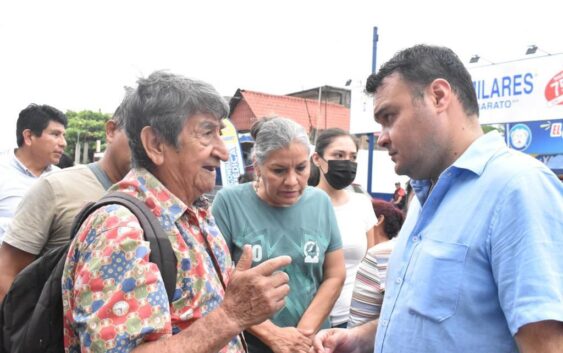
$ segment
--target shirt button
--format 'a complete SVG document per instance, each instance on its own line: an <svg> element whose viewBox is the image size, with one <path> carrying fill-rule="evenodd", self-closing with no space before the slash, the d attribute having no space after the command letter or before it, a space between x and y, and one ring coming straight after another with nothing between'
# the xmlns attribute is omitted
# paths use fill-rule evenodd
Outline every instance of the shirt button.
<svg viewBox="0 0 563 353"><path fill-rule="evenodd" d="M395 282L397 283L395 284L401 284L402 282L402 278L398 277Z"/></svg>
<svg viewBox="0 0 563 353"><path fill-rule="evenodd" d="M412 241L415 243L419 241L420 240L420 236L416 235L417 236L413 236Z"/></svg>
<svg viewBox="0 0 563 353"><path fill-rule="evenodd" d="M380 324L384 327L387 326L388 322L388 320L380 320L379 323Z"/></svg>

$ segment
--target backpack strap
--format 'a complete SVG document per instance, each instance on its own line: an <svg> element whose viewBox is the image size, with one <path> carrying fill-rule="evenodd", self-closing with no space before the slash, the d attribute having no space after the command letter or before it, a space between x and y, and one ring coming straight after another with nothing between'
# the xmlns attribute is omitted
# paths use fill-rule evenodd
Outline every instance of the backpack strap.
<svg viewBox="0 0 563 353"><path fill-rule="evenodd" d="M45 353L64 352L62 282L63 270L70 243L48 251L20 272L15 279L0 307L0 353L20 353L41 352ZM169 301L172 302L175 289L177 272L175 255L168 237L161 225L148 207L141 201L127 194L120 192L114 192L105 196L97 202L91 202L85 205L75 218L73 223L71 236L75 235L88 216L102 206L113 204L121 205L129 209L137 218L143 230L144 239L149 241L151 251L149 260L157 265L161 273Z"/></svg>
<svg viewBox="0 0 563 353"><path fill-rule="evenodd" d="M107 194L96 202L91 202L84 207L76 217L72 227L71 236L75 235L86 218L97 209L105 205L116 204L123 206L130 210L138 220L143 230L145 240L149 241L151 250L149 258L149 261L157 265L161 273L169 301L172 302L176 286L177 266L177 259L167 235L162 227L160 223L145 203L130 195L119 191L115 191Z"/></svg>

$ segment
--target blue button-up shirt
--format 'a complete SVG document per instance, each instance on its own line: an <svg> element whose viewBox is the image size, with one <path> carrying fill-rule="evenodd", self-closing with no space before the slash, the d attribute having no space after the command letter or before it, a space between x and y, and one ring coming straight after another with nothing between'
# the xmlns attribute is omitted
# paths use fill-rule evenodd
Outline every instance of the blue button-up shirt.
<svg viewBox="0 0 563 353"><path fill-rule="evenodd" d="M22 198L32 185L38 178L20 161L16 158L13 150L7 153L3 153L0 159L0 244L9 225ZM50 165L44 171L42 175L55 169L59 169L58 167Z"/></svg>
<svg viewBox="0 0 563 353"><path fill-rule="evenodd" d="M416 195L390 260L384 301L377 332L375 353L413 352L471 352L490 353L517 352L514 336L520 327L526 324L543 320L563 320L563 186L554 174L544 165L530 157L508 149L498 133L489 133L475 141L456 162L442 173L432 190L429 181L412 181Z"/></svg>

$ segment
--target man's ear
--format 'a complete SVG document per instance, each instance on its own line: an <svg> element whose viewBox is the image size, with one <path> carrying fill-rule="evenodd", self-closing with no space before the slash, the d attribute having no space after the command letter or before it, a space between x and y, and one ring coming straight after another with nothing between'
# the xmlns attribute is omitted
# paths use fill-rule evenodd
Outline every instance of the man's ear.
<svg viewBox="0 0 563 353"><path fill-rule="evenodd" d="M140 135L142 144L145 151L147 155L155 165L159 166L163 164L166 146L161 140L157 133L153 128L149 126L145 126L141 131Z"/></svg>
<svg viewBox="0 0 563 353"><path fill-rule="evenodd" d="M453 92L451 87L448 81L444 79L438 78L431 82L429 86L429 94L434 107L438 113L445 111L449 106L451 102Z"/></svg>
<svg viewBox="0 0 563 353"><path fill-rule="evenodd" d="M118 130L118 126L116 122L112 119L111 119L106 122L105 126L106 138L106 142L108 145L112 143L113 140L116 132Z"/></svg>
<svg viewBox="0 0 563 353"><path fill-rule="evenodd" d="M30 146L32 142L32 138L33 134L31 130L32 129L24 129L22 132L23 139L24 141L24 145Z"/></svg>

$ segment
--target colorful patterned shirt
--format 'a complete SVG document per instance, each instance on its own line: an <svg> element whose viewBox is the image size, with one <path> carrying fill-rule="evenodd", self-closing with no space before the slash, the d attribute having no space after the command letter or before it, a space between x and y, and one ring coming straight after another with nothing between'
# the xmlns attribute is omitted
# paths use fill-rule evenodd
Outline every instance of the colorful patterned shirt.
<svg viewBox="0 0 563 353"><path fill-rule="evenodd" d="M217 259L224 281L228 283L233 264L226 245L206 205L187 206L170 192L147 170L135 169L111 189L125 192L143 200L157 218L168 235L177 258L177 282L172 303L168 302L167 294L158 267L149 261L150 245L143 238L142 230L138 221L128 209L119 205L110 205L102 207L89 216L80 229L70 247L63 274L64 339L66 352L129 352L144 341L152 341L178 333L219 306L224 296L224 290L214 267L207 244ZM227 353L245 351L238 337L234 337L220 352Z"/></svg>

